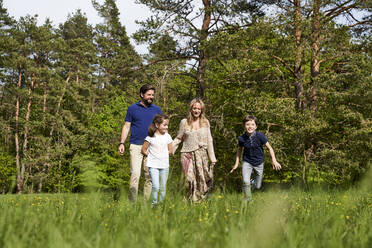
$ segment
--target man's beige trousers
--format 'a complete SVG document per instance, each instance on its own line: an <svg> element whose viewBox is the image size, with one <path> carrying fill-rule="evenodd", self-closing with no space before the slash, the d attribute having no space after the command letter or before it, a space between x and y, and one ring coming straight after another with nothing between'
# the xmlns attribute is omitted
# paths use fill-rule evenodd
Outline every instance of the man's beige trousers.
<svg viewBox="0 0 372 248"><path fill-rule="evenodd" d="M137 198L138 194L138 189L141 172L142 163L143 164L145 180L144 187L144 197L146 201L150 198L152 187L151 179L149 174L148 167L144 165L146 165L146 156L145 159L142 153L141 154L142 145L140 145L130 144L130 170L131 174L130 181L130 186L129 199L134 202Z"/></svg>

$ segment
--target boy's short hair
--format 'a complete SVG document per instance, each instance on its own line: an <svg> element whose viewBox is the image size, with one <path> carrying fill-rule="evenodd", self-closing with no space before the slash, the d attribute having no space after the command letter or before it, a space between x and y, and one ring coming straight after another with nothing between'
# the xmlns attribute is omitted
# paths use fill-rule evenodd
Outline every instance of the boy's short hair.
<svg viewBox="0 0 372 248"><path fill-rule="evenodd" d="M255 116L251 115L247 114L249 115L246 115L243 119L243 124L244 124L249 121L254 121L257 126L258 124L258 120Z"/></svg>

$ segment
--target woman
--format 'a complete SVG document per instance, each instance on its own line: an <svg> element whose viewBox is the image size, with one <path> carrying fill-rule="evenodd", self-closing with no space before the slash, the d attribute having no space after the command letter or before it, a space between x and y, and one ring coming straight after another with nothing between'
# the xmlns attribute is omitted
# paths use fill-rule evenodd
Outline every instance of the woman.
<svg viewBox="0 0 372 248"><path fill-rule="evenodd" d="M180 143L183 142L183 146L181 150L181 163L185 174L187 194L190 199L195 202L198 202L206 197L212 186L213 174L213 168L216 162L209 122L205 116L205 106L202 100L198 99L191 100L188 117L180 122L179 132L173 143L173 151L175 151ZM211 162L210 167L208 164L208 156Z"/></svg>

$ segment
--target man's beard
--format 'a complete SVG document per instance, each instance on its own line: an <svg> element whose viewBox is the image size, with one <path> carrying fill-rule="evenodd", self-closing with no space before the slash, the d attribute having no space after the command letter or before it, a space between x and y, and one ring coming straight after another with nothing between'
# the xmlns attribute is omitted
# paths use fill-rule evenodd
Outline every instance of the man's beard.
<svg viewBox="0 0 372 248"><path fill-rule="evenodd" d="M153 102L153 99L147 99L149 100L142 99L143 103L148 106L149 105Z"/></svg>

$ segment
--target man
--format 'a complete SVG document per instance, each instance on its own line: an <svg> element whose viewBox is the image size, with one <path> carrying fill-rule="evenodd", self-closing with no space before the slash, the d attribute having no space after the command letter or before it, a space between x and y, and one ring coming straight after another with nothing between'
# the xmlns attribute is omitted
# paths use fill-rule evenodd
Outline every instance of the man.
<svg viewBox="0 0 372 248"><path fill-rule="evenodd" d="M131 132L130 141L130 165L131 169L130 186L130 194L129 196L131 201L135 201L137 199L139 182L142 163L144 163L144 172L145 176L144 195L145 199L149 199L152 186L150 177L147 166L145 166L145 160L141 152L142 146L147 135L148 129L151 124L153 119L156 114L162 114L161 108L153 104L155 89L152 85L146 84L140 88L140 96L141 100L134 104L128 107L127 113L125 118L125 122L122 129L120 142L118 150L121 156L123 155L125 149L124 144L130 131Z"/></svg>

